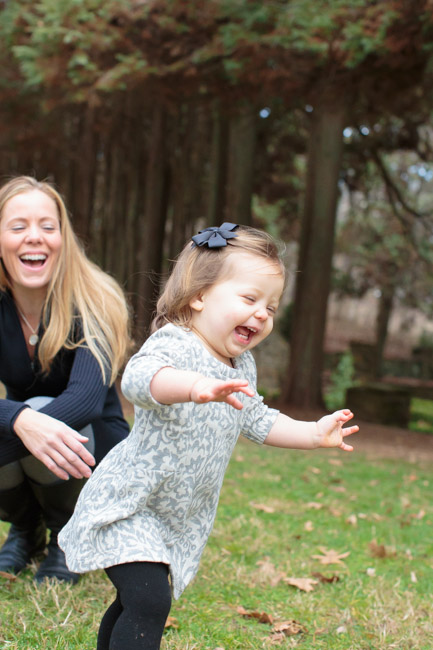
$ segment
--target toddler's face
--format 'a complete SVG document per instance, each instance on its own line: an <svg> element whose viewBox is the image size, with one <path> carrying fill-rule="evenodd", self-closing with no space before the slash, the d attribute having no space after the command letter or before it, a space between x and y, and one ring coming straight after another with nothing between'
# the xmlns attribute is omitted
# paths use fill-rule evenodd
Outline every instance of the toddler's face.
<svg viewBox="0 0 433 650"><path fill-rule="evenodd" d="M190 304L193 311L191 326L193 331L198 335L212 355L227 365L231 365L231 360L246 350L253 348L268 336L272 330L274 317L278 307L284 285L284 280L278 265L259 256L242 252L237 252L227 256L227 271L221 280L193 299Z"/></svg>

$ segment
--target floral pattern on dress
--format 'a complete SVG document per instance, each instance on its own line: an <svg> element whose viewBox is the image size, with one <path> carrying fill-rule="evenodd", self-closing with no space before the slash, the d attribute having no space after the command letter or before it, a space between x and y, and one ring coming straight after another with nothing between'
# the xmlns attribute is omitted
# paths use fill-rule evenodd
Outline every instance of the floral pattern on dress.
<svg viewBox="0 0 433 650"><path fill-rule="evenodd" d="M251 352L246 352L235 359L236 367L230 368L212 356L192 331L168 323L150 337L128 363L122 379L122 390L126 398L134 403L135 421L129 436L110 451L84 486L72 517L59 535L59 543L65 552L68 565L72 571L82 572L134 561L162 562L169 565L173 595L177 599L196 573L201 556L213 526L225 470L240 433L259 444L264 442L278 414L276 410L267 407L257 393L251 398L242 393L237 394L245 407L239 411L225 403L211 402L206 404L182 403L166 406L155 401L150 392L151 380L158 370L167 366L200 372L204 375L221 379L244 378L256 390L256 368Z"/></svg>

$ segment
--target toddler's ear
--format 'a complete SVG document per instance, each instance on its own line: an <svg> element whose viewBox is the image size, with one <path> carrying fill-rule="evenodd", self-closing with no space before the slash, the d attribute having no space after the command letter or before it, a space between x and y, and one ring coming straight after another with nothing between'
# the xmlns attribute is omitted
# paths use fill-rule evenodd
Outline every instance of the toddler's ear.
<svg viewBox="0 0 433 650"><path fill-rule="evenodd" d="M192 310L200 312L203 309L204 305L203 296L204 295L200 294L196 296L189 302L189 306L190 306Z"/></svg>

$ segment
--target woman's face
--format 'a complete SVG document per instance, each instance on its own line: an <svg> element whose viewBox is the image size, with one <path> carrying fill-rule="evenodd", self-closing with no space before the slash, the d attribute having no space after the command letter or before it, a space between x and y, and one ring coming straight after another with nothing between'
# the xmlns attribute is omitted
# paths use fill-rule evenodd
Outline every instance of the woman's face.
<svg viewBox="0 0 433 650"><path fill-rule="evenodd" d="M52 277L59 259L62 243L58 211L55 201L42 191L36 189L21 193L8 200L4 206L0 221L0 255L8 274L12 289L46 289Z"/></svg>

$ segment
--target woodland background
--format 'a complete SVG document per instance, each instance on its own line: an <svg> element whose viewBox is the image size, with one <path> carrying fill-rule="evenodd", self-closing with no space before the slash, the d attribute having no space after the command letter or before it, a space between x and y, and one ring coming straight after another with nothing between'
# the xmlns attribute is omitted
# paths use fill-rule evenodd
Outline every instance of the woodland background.
<svg viewBox="0 0 433 650"><path fill-rule="evenodd" d="M384 353L392 314L425 315L415 341L405 332L402 318L400 340L432 356L433 338L430 320L433 308L433 157L433 0L77 0L2 0L0 7L0 175L4 181L13 174L28 174L55 182L65 198L77 232L91 257L120 281L131 301L137 343L146 336L161 278L187 239L200 228L228 221L263 227L287 243L287 263L292 278L278 330L290 345L290 361L281 378L281 399L300 408L322 406L326 332L329 340L331 315L336 323L358 304L373 315L368 331L353 331L353 336L368 342L371 376L383 375ZM432 379L430 365L422 379Z"/></svg>

